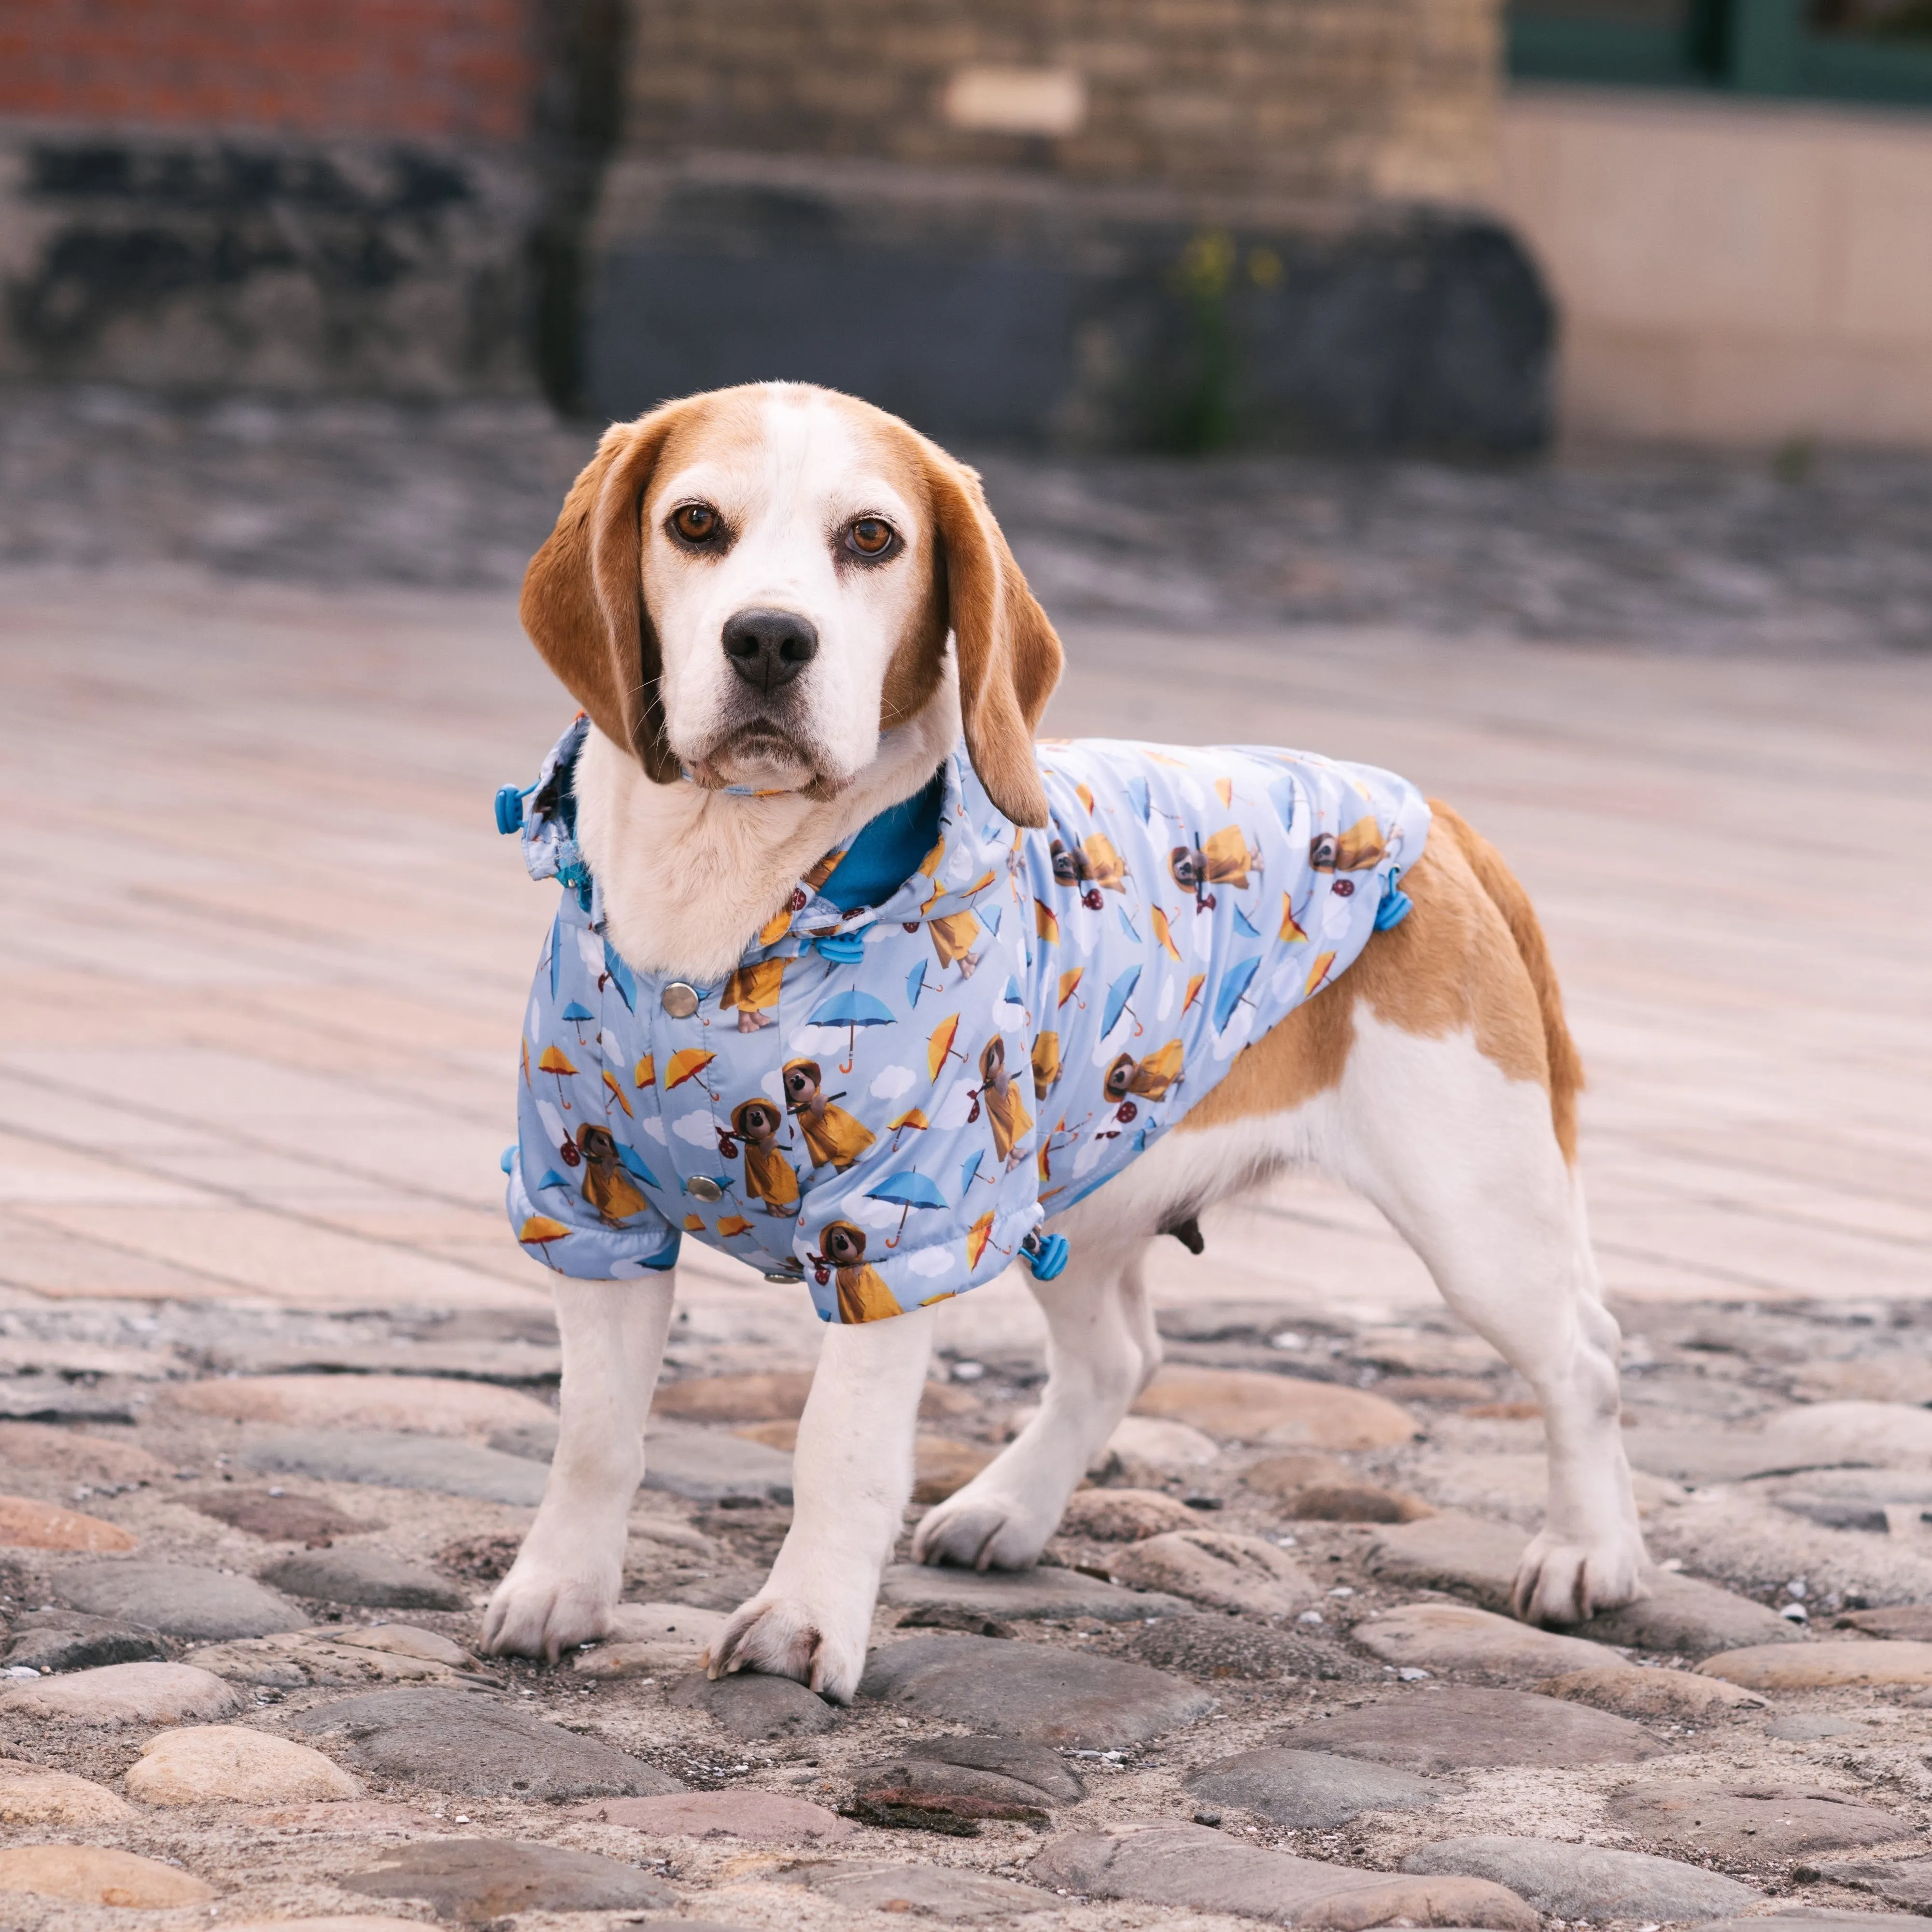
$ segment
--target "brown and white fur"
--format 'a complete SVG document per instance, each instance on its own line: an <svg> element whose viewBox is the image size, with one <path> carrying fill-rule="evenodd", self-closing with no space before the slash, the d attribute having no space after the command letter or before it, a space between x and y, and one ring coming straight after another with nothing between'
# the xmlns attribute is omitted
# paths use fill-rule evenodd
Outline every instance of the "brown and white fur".
<svg viewBox="0 0 1932 1932"><path fill-rule="evenodd" d="M844 395L776 383L690 398L608 431L526 578L525 628L592 722L578 769L578 841L601 884L612 940L638 967L709 983L723 977L813 862L882 809L919 791L961 736L988 794L1018 824L1046 822L1030 738L1060 671L1061 650L986 506L976 476L897 420ZM1048 1322L1050 1378L1037 1415L990 1467L920 1521L913 1548L922 1562L1010 1568L1035 1560L1085 1470L1161 1359L1143 1276L1146 1249L1166 1224L1288 1167L1312 1166L1358 1190L1383 1211L1424 1260L1449 1306L1520 1371L1542 1406L1550 1460L1546 1524L1522 1559L1514 1603L1532 1621L1570 1623L1637 1596L1644 1552L1618 1429L1618 1329L1602 1305L1575 1163L1574 1102L1581 1076L1541 933L1526 896L1488 844L1439 804L1424 857L1403 878L1414 914L1371 942L1347 975L1240 1054L1221 1084L1127 1172L1052 1224L1071 1239L1071 1265L1036 1293ZM931 1310L829 1330L796 1444L794 1520L764 1587L728 1620L709 1668L784 1674L842 1702L860 1681L877 1588L911 1490L915 1418L933 1340ZM669 1275L557 1286L563 1366L560 1440L538 1519L486 1614L489 1649L549 1657L608 1630L675 1286ZM724 627L747 610L806 620L816 648L782 682L734 668Z"/></svg>

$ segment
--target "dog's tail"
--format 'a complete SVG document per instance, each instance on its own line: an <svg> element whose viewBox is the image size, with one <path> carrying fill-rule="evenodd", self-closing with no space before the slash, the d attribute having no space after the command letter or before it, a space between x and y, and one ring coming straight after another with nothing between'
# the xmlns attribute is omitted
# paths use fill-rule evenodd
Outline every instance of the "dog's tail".
<svg viewBox="0 0 1932 1932"><path fill-rule="evenodd" d="M1542 929L1528 896L1495 848L1451 808L1432 799L1430 802L1436 825L1450 830L1486 893L1504 918L1534 989L1542 1018L1549 1070L1552 1126L1566 1161L1574 1165L1576 1150L1576 1099L1585 1082L1583 1065L1565 1021L1559 988Z"/></svg>

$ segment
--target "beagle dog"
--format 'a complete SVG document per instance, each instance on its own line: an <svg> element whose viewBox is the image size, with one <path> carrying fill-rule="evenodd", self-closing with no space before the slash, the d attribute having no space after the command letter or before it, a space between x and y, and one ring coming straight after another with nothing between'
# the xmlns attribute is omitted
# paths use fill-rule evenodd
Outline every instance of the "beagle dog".
<svg viewBox="0 0 1932 1932"><path fill-rule="evenodd" d="M1049 826L1035 729L1061 669L1061 647L988 510L976 476L899 420L842 394L775 382L684 398L607 431L527 573L520 610L529 636L588 716L569 781L581 902L626 973L734 992L718 1049L778 1008L746 967L865 830L965 764L998 830ZM1039 1190L1048 1228L1071 1245L1064 1272L1033 1284L1048 1327L1050 1378L1036 1415L990 1466L919 1522L913 1553L925 1562L1018 1569L1035 1562L1080 1479L1161 1359L1142 1270L1148 1244L1220 1200L1292 1166L1316 1166L1373 1201L1422 1257L1448 1305L1520 1371L1541 1403L1548 1444L1548 1511L1515 1580L1519 1616L1569 1624L1636 1598L1645 1556L1618 1427L1618 1330L1602 1303L1576 1166L1575 1099L1582 1079L1542 933L1526 896L1492 848L1448 807L1435 804L1396 920L1358 926L1348 970L1298 976L1285 1017L1253 1019L1216 1066L1159 1042L1082 1051L1106 1076L1112 1179L1047 1198L1070 1172L1056 1093L1073 1075L1051 1014L964 1063L1001 1146L980 1178ZM797 1241L834 1304L796 1444L794 1520L764 1586L727 1622L707 1667L783 1674L849 1701L862 1672L876 1592L911 1492L915 1419L933 1342L933 1310L887 1286L884 1243L850 1219L817 1222L772 1148L788 1120L826 1186L844 1188L891 1148L826 1091L833 1052L798 1045L780 1016L764 1101L722 1117L743 1140L752 1210L730 1221L741 1238ZM674 1268L654 1260L622 1279L557 1279L562 1369L560 1441L536 1521L488 1605L483 1640L493 1652L555 1657L608 1631L674 1292ZM1252 899L1289 946L1324 943L1303 928L1366 898L1300 903L1275 857L1188 822L1165 866L1181 894L1160 934L1174 954ZM1129 869L1113 843L1040 838L1031 933L1127 918ZM1300 848L1328 892L1389 864L1386 827L1366 810ZM934 886L932 970L955 999L993 938ZM592 1240L647 1190L592 1131L583 1137ZM1186 1110L1159 1138L1122 1122L1165 1106ZM970 891L1008 889L995 866Z"/></svg>

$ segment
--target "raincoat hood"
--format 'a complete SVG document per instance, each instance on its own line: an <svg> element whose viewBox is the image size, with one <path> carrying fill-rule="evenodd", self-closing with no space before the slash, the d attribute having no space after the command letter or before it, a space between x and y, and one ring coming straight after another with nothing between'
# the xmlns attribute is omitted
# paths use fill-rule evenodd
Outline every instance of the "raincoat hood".
<svg viewBox="0 0 1932 1932"><path fill-rule="evenodd" d="M992 805L961 747L944 764L937 838L913 872L875 907L842 910L824 890L846 847L815 862L722 981L702 986L632 969L607 937L599 890L577 845L571 774L587 726L580 718L553 750L520 815L528 869L565 887L526 1013L519 1080L519 1143L506 1155L508 1210L520 1242L549 1266L574 1276L616 1279L671 1265L685 1234L808 1288L823 1319L874 1320L976 1286L1022 1255L1044 1279L1064 1263L1065 1244L1041 1225L1108 1180L1216 1087L1240 1049L1346 970L1375 931L1407 911L1399 879L1424 849L1430 813L1414 788L1386 772L1287 752L1082 741L1037 748L1049 825L1018 829Z"/></svg>

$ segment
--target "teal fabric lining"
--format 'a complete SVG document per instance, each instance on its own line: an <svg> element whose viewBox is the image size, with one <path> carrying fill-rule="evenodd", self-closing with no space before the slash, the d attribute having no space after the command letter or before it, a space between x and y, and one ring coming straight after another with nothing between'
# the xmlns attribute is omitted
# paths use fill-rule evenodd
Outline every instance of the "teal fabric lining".
<svg viewBox="0 0 1932 1932"><path fill-rule="evenodd" d="M943 778L937 775L922 791L880 814L861 829L820 890L843 913L880 904L903 884L938 840L944 795Z"/></svg>

